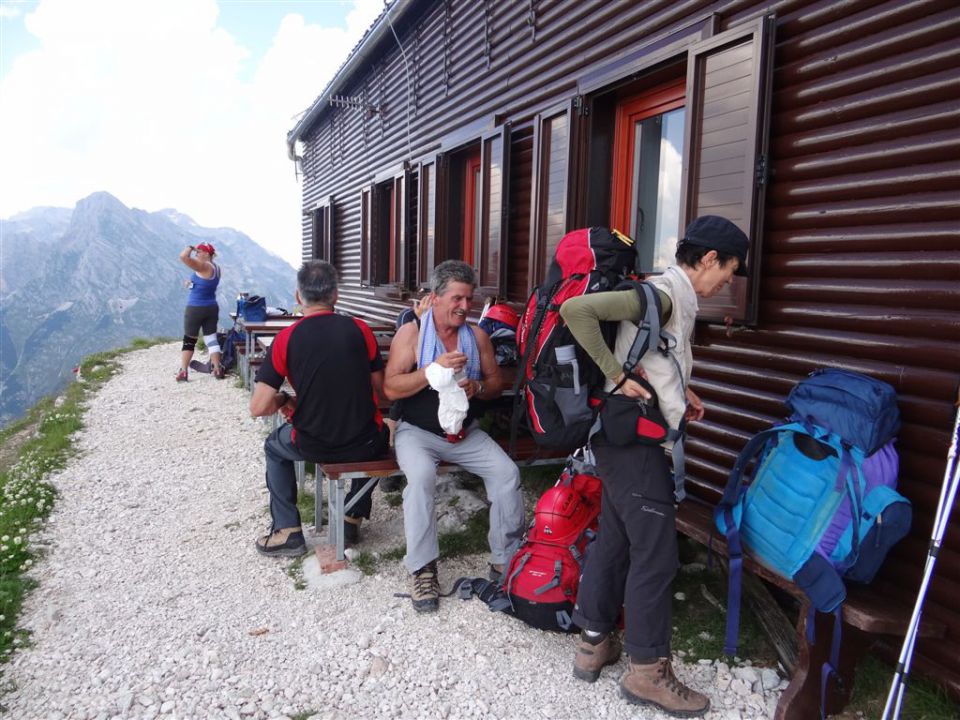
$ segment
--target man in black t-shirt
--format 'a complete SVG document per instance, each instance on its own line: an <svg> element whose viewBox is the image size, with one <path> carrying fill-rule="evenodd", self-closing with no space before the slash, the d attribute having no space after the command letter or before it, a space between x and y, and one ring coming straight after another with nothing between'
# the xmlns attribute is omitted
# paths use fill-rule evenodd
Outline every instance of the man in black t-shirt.
<svg viewBox="0 0 960 720"><path fill-rule="evenodd" d="M304 263L298 273L297 302L304 307L304 317L275 336L268 355L257 374L250 405L251 416L268 416L280 410L291 419L268 437L265 443L266 475L272 521L270 532L256 541L256 549L264 555L299 556L306 551L297 501L294 461L305 460L313 462L347 462L368 460L384 455L388 444L388 433L378 409L378 397L382 392L384 367L372 330L361 320L334 313L338 285L336 271L328 262L315 260ZM371 501L368 491L348 513L344 529L346 542L356 542L360 518L369 518ZM364 481L354 479L347 503L358 492ZM297 394L295 399L280 388L286 379Z"/></svg>

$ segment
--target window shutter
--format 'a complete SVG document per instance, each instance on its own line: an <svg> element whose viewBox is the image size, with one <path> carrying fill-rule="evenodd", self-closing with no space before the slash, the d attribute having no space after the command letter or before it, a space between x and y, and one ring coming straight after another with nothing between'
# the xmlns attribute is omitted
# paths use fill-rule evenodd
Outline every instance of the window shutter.
<svg viewBox="0 0 960 720"><path fill-rule="evenodd" d="M327 205L323 212L323 251L324 259L332 264L335 264L335 260L334 209L334 199L332 195L327 200Z"/></svg>
<svg viewBox="0 0 960 720"><path fill-rule="evenodd" d="M481 176L483 185L481 195L483 201L479 261L479 282L481 293L492 296L500 296L505 264L503 250L506 246L506 238L509 222L508 206L509 190L509 169L508 165L510 134L509 125L504 125L501 129L483 139L481 150Z"/></svg>
<svg viewBox="0 0 960 720"><path fill-rule="evenodd" d="M372 229L374 213L373 208L373 186L368 186L361 190L361 256L360 281L362 286L368 286L372 285L373 269L373 258L374 250L372 246L372 240L373 236Z"/></svg>
<svg viewBox="0 0 960 720"><path fill-rule="evenodd" d="M693 46L689 53L687 88L688 92L686 146L689 150L683 186L684 198L681 205L681 231L695 217L708 214L726 217L740 227L750 239L751 245L748 260L749 277L738 277L714 298L700 300L699 319L722 321L729 317L734 321L752 323L756 321L762 234L762 225L769 112L774 22L768 16L723 32Z"/></svg>

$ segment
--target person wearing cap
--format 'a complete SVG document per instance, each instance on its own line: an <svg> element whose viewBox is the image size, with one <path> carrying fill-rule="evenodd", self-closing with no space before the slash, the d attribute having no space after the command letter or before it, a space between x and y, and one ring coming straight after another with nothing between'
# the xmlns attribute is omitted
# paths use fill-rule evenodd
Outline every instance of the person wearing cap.
<svg viewBox="0 0 960 720"><path fill-rule="evenodd" d="M708 698L682 684L674 674L670 658L672 582L679 564L675 519L677 503L684 497L683 479L673 482L663 446L644 444L612 445L600 429L591 441L603 487L599 534L588 552L572 619L582 629L574 660L574 676L594 683L604 666L617 662L624 646L630 657L630 668L621 680L621 694L631 703L654 705L669 713L689 717L703 715L709 708ZM694 421L704 418L704 404L688 386L692 368L691 338L698 309L697 298L714 296L737 275L745 275L748 238L733 222L717 216L702 216L691 222L676 249L676 262L658 276L648 278L660 297L662 327L677 340L666 354L648 351L633 374L644 376L656 393L660 408L671 428L679 428L681 420ZM623 366L646 310L639 294L633 289L574 297L564 302L559 312L576 339L605 373L607 393L624 381L618 392L632 398L647 399L651 395L638 381L624 377ZM605 344L600 322L619 322L614 351ZM622 607L624 616L624 641L620 641L615 628Z"/></svg>
<svg viewBox="0 0 960 720"><path fill-rule="evenodd" d="M212 374L219 379L224 378L224 372L220 364L221 354L217 336L219 309L216 297L216 291L221 278L221 269L212 261L217 252L212 244L203 243L196 246L187 246L179 255L180 260L194 271L187 284L190 290L184 316L184 333L181 351L181 366L176 377L177 382L186 382L188 378L188 369L193 356L200 331L202 330L212 366Z"/></svg>

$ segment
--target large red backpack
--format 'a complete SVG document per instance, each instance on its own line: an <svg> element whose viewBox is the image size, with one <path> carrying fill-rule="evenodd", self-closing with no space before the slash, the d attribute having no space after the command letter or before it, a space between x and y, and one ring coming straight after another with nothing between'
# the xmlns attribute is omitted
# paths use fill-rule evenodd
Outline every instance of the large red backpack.
<svg viewBox="0 0 960 720"><path fill-rule="evenodd" d="M509 601L509 608L502 608L530 625L541 629L575 631L571 617L588 543L596 536L601 502L601 482L592 466L571 457L556 484L542 495L535 508L534 517L525 540L514 555L504 575L501 590Z"/></svg>
<svg viewBox="0 0 960 720"><path fill-rule="evenodd" d="M514 410L514 435L522 408L531 436L542 446L570 451L585 444L599 404L597 390L602 389L603 375L594 362L576 342L560 316L559 310L564 301L572 297L613 289L634 271L636 256L633 240L618 232L601 226L570 231L560 241L543 284L535 289L528 301L517 332L517 342L521 357L514 391L518 406ZM616 327L605 327L608 342L612 343Z"/></svg>

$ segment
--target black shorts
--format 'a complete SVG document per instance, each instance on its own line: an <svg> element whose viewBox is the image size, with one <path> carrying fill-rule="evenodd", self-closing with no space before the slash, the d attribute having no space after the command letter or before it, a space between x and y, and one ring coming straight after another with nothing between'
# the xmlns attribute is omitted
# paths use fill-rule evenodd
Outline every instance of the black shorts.
<svg viewBox="0 0 960 720"><path fill-rule="evenodd" d="M201 328L204 335L210 335L216 333L217 329L219 313L218 305L212 305L208 306L187 306L185 310L184 319L184 335L191 337L197 337Z"/></svg>

